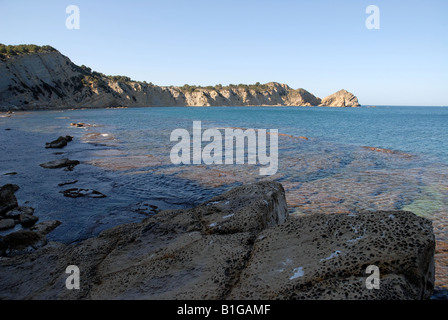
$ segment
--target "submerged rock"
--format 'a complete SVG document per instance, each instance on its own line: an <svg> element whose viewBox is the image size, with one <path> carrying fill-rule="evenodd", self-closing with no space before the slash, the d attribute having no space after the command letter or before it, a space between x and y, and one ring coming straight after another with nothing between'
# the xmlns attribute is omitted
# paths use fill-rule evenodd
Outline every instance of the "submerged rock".
<svg viewBox="0 0 448 320"><path fill-rule="evenodd" d="M69 181L63 182L58 184L58 186L63 186L71 184L74 184L78 182L78 180L72 180L74 181Z"/></svg>
<svg viewBox="0 0 448 320"><path fill-rule="evenodd" d="M19 206L9 211L5 214L5 217L14 219L18 220L21 214L33 215L34 211L34 208L25 206Z"/></svg>
<svg viewBox="0 0 448 320"><path fill-rule="evenodd" d="M61 148L65 147L68 143L68 142L72 141L73 137L71 136L60 136L59 138L51 142L47 143L46 144L45 148Z"/></svg>
<svg viewBox="0 0 448 320"><path fill-rule="evenodd" d="M14 227L15 226L15 222L14 219L8 218L4 219L0 219L0 230L6 230Z"/></svg>
<svg viewBox="0 0 448 320"><path fill-rule="evenodd" d="M70 160L67 158L63 158L65 159L61 159L48 162L39 165L42 166L40 167L51 169L61 168L65 167L72 168L80 163L78 160Z"/></svg>
<svg viewBox="0 0 448 320"><path fill-rule="evenodd" d="M0 260L0 285L3 297L13 299L255 299L426 299L431 296L434 283L434 237L430 221L407 212L383 212L342 215L313 215L298 217L288 217L284 190L281 184L272 181L249 184L235 188L192 209L162 211L145 219L139 223L125 224L102 232L99 236L71 245L48 246L30 254L15 257L15 262ZM66 279L65 269L69 264L78 266L82 274L80 290L67 290L62 279ZM370 265L378 266L380 273L380 289L370 290L366 288L367 277L366 268Z"/></svg>
<svg viewBox="0 0 448 320"><path fill-rule="evenodd" d="M8 173L4 173L3 175L17 175L17 172L6 172Z"/></svg>
<svg viewBox="0 0 448 320"><path fill-rule="evenodd" d="M379 152L380 153L397 155L406 157L410 158L414 157L414 155L407 153L395 150L388 149L384 148L375 147L365 146L360 146L364 149L371 151Z"/></svg>
<svg viewBox="0 0 448 320"><path fill-rule="evenodd" d="M71 123L70 125L74 127L84 127L87 125L84 123L80 122L78 123Z"/></svg>
<svg viewBox="0 0 448 320"><path fill-rule="evenodd" d="M103 198L107 196L98 191L90 189L74 188L73 188L65 190L60 192L65 196L68 197L76 198L80 197L99 198Z"/></svg>
<svg viewBox="0 0 448 320"><path fill-rule="evenodd" d="M31 227L30 230L46 235L52 231L61 224L61 222L57 220L49 220L47 221L41 222Z"/></svg>

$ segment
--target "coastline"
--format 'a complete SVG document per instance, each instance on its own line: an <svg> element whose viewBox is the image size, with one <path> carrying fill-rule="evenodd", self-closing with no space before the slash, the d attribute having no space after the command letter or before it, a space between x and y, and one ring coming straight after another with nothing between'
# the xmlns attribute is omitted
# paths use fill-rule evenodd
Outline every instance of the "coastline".
<svg viewBox="0 0 448 320"><path fill-rule="evenodd" d="M101 106L81 107L75 108L71 106L64 107L56 106L33 106L33 110L26 107L16 107L18 106L10 107L8 110L0 111L0 115L6 115L10 112L22 112L45 111L64 111L87 110L110 109L117 109L140 108L207 108L209 107L214 108L218 108L225 107L223 108L246 107L256 108L267 107L286 107L309 108L365 108L367 107L362 105L350 107L326 106L320 106L282 105L280 104L276 105L272 105L266 104L264 105L246 105L238 106L240 105L230 106L223 105L209 106L203 106L199 105L195 106L191 105L179 106Z"/></svg>

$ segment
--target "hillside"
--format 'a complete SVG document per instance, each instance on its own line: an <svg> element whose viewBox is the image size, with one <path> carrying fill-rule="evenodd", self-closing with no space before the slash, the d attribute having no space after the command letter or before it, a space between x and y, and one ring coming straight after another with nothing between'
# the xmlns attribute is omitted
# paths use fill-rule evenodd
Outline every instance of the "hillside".
<svg viewBox="0 0 448 320"><path fill-rule="evenodd" d="M95 108L123 106L129 107L176 106L316 106L322 105L347 107L352 106L359 106L357 98L345 90L338 91L338 99L320 99L304 89L292 89L287 85L274 82L262 84L247 85L243 84L226 86L218 85L205 87L185 85L181 87L171 86L158 86L151 83L134 81L125 76L109 76L93 71L89 67L75 65L71 60L52 47L48 46L23 45L19 46L8 46L0 44L0 110L23 110L75 108ZM348 96L347 99L341 96L341 92Z"/></svg>

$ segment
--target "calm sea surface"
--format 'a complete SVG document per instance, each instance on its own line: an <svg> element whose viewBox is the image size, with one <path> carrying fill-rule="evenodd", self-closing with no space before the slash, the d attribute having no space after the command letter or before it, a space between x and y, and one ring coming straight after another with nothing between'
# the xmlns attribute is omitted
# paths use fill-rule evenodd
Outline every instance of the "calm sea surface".
<svg viewBox="0 0 448 320"><path fill-rule="evenodd" d="M48 239L69 243L93 236L105 229L122 223L139 221L157 210L192 207L238 184L266 179L272 179L283 183L291 215L300 215L324 212L352 213L362 210L409 210L432 220L439 250L436 256L438 283L444 285L448 284L448 228L448 108L436 107L394 107L383 106L374 108L230 107L178 107L23 112L0 118L0 184L15 183L21 187L16 194L20 205L33 206L40 221L57 219L63 223L48 235ZM203 129L233 127L231 128L277 129L279 133L278 172L271 176L259 176L259 165L172 165L169 152L176 142L170 142L170 133L178 127L192 132L193 121L200 121ZM100 199L63 197L62 191L71 188L95 189L108 196ZM41 168L38 164L61 158L69 158L82 162L71 171ZM71 135L75 139L62 149L46 149L44 145L62 135ZM86 127L76 128L69 124L83 122ZM76 181L72 184L61 186L57 184Z"/></svg>

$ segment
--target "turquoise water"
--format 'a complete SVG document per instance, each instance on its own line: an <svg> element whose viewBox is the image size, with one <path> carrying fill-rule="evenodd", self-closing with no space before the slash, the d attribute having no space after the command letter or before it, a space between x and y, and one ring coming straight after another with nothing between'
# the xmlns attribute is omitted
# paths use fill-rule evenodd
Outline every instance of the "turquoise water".
<svg viewBox="0 0 448 320"><path fill-rule="evenodd" d="M54 235L57 240L76 241L95 234L107 227L141 218L133 208L147 201L161 209L191 207L237 184L265 179L274 179L283 183L287 192L291 213L305 214L320 211L333 211L350 212L358 210L411 209L422 215L433 216L445 210L446 191L444 183L448 164L448 108L436 107L383 107L372 108L243 107L205 107L191 108L179 107L45 111L16 113L11 118L0 117L0 178L3 183L16 183L24 187L18 193L35 206L42 207L42 215L69 221L70 231L62 227ZM270 177L260 176L257 165L173 165L168 155L175 143L170 141L170 133L178 127L192 132L193 120L202 122L202 129L230 127L236 128L277 129L279 133L279 166L277 174ZM104 200L95 200L94 207L90 207L92 199L66 199L59 194L60 188L49 188L65 180L79 180L78 184L70 187L100 188L111 196ZM83 163L72 172L42 169L37 164L62 157L75 158ZM60 135L73 135L75 140L62 150L42 148L47 143ZM393 154L369 150L361 147L366 146L394 150ZM90 125L80 129L69 125L73 122L81 122ZM47 213L49 207L61 212L70 211L66 214ZM78 208L82 212L76 215L66 208ZM17 172L17 175L2 175L9 172ZM309 139L293 138L301 136Z"/></svg>
<svg viewBox="0 0 448 320"><path fill-rule="evenodd" d="M96 110L76 111L77 117L86 119L99 118L103 124L111 126L122 132L140 132L145 135L148 130L163 130L167 128L185 128L191 130L193 120L199 120L203 121L203 127L232 127L278 129L280 133L317 138L325 141L359 145L372 146L419 154L448 163L448 108L440 107L392 107L385 106L373 108L317 108L295 107L237 107L185 108L181 107L114 110Z"/></svg>

